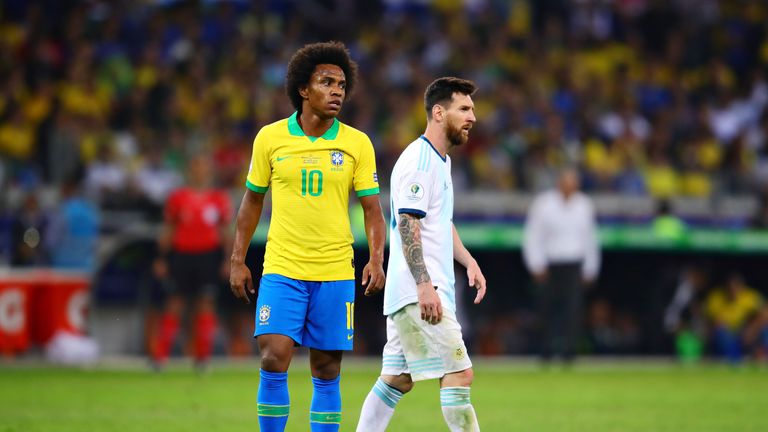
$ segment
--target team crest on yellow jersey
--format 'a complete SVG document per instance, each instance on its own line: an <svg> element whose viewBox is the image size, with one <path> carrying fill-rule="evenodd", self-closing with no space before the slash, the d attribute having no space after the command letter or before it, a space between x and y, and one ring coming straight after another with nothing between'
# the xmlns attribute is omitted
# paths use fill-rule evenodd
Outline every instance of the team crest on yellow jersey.
<svg viewBox="0 0 768 432"><path fill-rule="evenodd" d="M333 166L339 166L343 165L344 161L344 154L337 150L333 150L335 151L331 151L330 155L331 159L331 162Z"/></svg>
<svg viewBox="0 0 768 432"><path fill-rule="evenodd" d="M344 157L344 153L338 150L334 150L330 152L330 159L332 164L331 171L343 171Z"/></svg>

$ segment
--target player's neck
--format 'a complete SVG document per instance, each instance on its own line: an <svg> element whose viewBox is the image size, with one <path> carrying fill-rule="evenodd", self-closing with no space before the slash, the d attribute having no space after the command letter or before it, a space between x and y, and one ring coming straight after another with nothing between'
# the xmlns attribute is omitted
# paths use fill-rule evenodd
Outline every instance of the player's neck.
<svg viewBox="0 0 768 432"><path fill-rule="evenodd" d="M427 139L443 158L445 158L447 153L450 149L450 144L446 136L444 131L440 130L436 125L428 124L426 129L423 135L427 138Z"/></svg>
<svg viewBox="0 0 768 432"><path fill-rule="evenodd" d="M313 137L320 137L331 128L334 122L335 118L331 117L326 119L320 117L308 110L304 110L297 118L298 123L305 135Z"/></svg>

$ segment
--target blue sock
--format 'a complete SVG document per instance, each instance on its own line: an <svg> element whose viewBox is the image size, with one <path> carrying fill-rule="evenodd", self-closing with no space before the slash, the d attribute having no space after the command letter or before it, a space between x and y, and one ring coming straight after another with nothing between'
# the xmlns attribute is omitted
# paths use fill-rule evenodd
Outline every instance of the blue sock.
<svg viewBox="0 0 768 432"><path fill-rule="evenodd" d="M339 430L341 419L341 398L339 382L340 382L340 375L331 380L325 380L313 377L312 379L314 390L310 410L310 430L313 432L326 432L330 431L335 432Z"/></svg>
<svg viewBox="0 0 768 432"><path fill-rule="evenodd" d="M260 370L260 380L257 397L259 425L262 432L284 432L289 414L290 403L287 382L287 372L271 372Z"/></svg>

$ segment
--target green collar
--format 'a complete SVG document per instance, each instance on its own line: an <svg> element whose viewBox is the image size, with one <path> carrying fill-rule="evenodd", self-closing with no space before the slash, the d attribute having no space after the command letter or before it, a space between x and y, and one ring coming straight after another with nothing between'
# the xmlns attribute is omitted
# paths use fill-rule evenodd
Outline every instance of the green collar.
<svg viewBox="0 0 768 432"><path fill-rule="evenodd" d="M288 119L288 125L289 133L294 136L306 136L304 132L300 126L297 119L298 113L294 112ZM320 138L327 140L332 140L336 139L339 130L339 126L340 122L335 118L332 125ZM318 137L307 136L313 143Z"/></svg>

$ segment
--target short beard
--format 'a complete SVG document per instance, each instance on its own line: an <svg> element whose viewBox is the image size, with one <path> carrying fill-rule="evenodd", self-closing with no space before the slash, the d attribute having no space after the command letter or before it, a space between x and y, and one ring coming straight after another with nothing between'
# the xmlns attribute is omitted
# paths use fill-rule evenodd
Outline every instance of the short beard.
<svg viewBox="0 0 768 432"><path fill-rule="evenodd" d="M465 144L468 138L463 135L463 128L457 128L452 125L448 123L446 131L446 136L448 140L452 146L459 146Z"/></svg>

